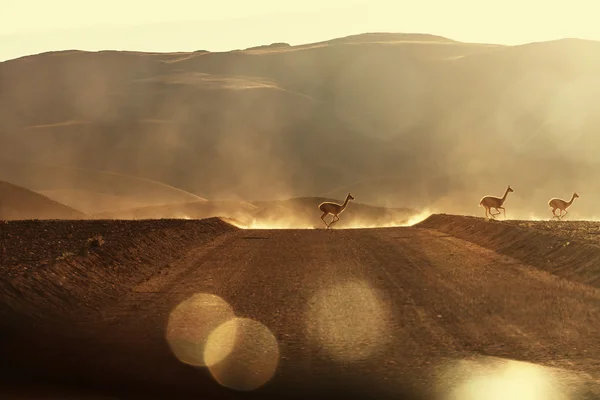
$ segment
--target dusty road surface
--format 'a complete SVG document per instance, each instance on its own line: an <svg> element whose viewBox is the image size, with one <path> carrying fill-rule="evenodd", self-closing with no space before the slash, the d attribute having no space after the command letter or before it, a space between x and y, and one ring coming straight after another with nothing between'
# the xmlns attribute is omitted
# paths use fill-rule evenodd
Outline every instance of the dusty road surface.
<svg viewBox="0 0 600 400"><path fill-rule="evenodd" d="M190 249L165 272L157 273L114 302L74 321L43 321L5 331L1 349L13 388L29 381L74 385L100 395L91 398L199 398L289 397L328 398L337 393L354 398L439 399L514 398L540 391L535 398L593 398L600 375L600 289L561 277L487 248L433 229L411 227L403 228L329 230L234 230Z"/></svg>

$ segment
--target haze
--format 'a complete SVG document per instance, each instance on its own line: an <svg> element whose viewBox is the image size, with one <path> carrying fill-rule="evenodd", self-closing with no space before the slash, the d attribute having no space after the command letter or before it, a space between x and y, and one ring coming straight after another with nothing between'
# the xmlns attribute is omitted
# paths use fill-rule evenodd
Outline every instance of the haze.
<svg viewBox="0 0 600 400"><path fill-rule="evenodd" d="M567 2L523 1L511 0L491 3L474 0L441 1L337 0L320 1L310 0L294 3L271 0L247 1L233 0L206 3L202 1L182 0L154 3L138 0L124 2L115 0L88 2L61 0L50 2L35 0L12 3L0 13L0 61L31 54L64 49L99 50L109 49L160 52L207 50L212 51L224 51L276 42L286 42L292 45L326 40L331 38L366 32L421 32L439 35L461 41L506 44L518 44L571 37L600 40L600 28L596 20L598 6L591 0L578 0Z"/></svg>
<svg viewBox="0 0 600 400"><path fill-rule="evenodd" d="M600 398L600 317L600 209L600 30L592 3L451 2L315 1L294 2L168 1L159 6L140 1L62 2L19 2L0 14L0 140L0 348L6 368L0 368L0 398L19 396L72 399L59 391L72 384L83 392L122 398L247 398L248 390L267 397L330 398L333 393L352 398L471 399L484 394L499 399ZM45 384L56 384L54 397L46 392Z"/></svg>
<svg viewBox="0 0 600 400"><path fill-rule="evenodd" d="M600 194L597 153L600 149L597 99L600 93L600 41L600 28L596 28L592 3L578 2L555 5L509 1L489 6L472 1L440 2L329 1L323 4L314 0L289 5L272 1L206 3L175 0L162 7L138 2L107 1L90 6L64 0L52 3L19 3L0 16L0 57L9 58L32 53L44 53L0 62L0 179L15 200L30 190L31 207L14 200L15 208L6 216L47 216L54 203L42 208L40 194L73 210L62 209L58 215L114 218L167 217L201 218L217 215L243 220L252 226L314 227L322 224L315 206L325 199L341 201L352 191L358 202L339 227L401 225L430 211L484 215L477 202L486 194L501 196L508 184L515 189L506 202L508 218L536 219L551 217L547 204L550 197L569 198L576 191L580 195L568 218L598 219L594 197Z"/></svg>

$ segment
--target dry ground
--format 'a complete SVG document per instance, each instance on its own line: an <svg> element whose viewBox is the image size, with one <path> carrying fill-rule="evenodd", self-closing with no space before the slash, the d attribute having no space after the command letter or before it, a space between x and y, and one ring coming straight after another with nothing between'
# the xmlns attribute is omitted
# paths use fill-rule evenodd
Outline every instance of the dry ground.
<svg viewBox="0 0 600 400"><path fill-rule="evenodd" d="M600 245L600 222L596 221L567 221L569 220L557 221L553 220L551 221L506 221L509 223L522 227L529 228L553 234L564 238L571 242L586 242Z"/></svg>
<svg viewBox="0 0 600 400"><path fill-rule="evenodd" d="M498 359L519 360L557 368L558 380L578 398L598 396L600 345L598 341L600 293L592 276L598 264L591 261L600 251L595 244L583 242L558 248L565 238L522 227L522 223L486 222L478 218L435 215L415 227L399 228L335 230L240 230L217 219L201 221L79 221L11 222L2 226L1 240L17 235L26 246L10 254L11 265L3 264L3 295L19 287L22 293L2 302L5 312L1 350L9 368L3 375L12 391L22 380L77 386L92 393L128 398L262 397L267 396L327 397L334 392L360 398L427 398L462 381L455 366L451 377L439 370L441 364L463 360L479 371L486 369L474 357L491 362ZM177 305L197 294L214 296L230 306L237 317L253 319L274 335L270 343L264 330L249 331L227 359L210 367L192 367L177 360L165 339L169 318ZM74 249L89 235L100 232L107 243L84 258L43 264L58 254L58 244L41 250L43 242L55 243L73 233ZM249 393L230 390L223 386L247 385L260 377L237 370L229 359L245 362L261 353L251 371L269 373L269 354L278 361L274 376L263 386ZM122 262L120 272L106 272L113 260L139 251L143 260ZM196 314L216 326L217 314ZM89 291L89 301L73 301ZM27 261L15 262L14 257L27 257ZM91 279L86 287L83 272ZM445 375L442 387L435 384ZM96 284L107 293L92 289ZM45 237L34 238L46 229Z"/></svg>
<svg viewBox="0 0 600 400"><path fill-rule="evenodd" d="M189 249L214 240L218 235L236 229L219 219L213 218L201 222L185 220L145 220L141 221L89 220L70 221L48 220L4 221L0 223L0 300L0 314L5 320L27 316L34 319L63 317L77 315L99 309L108 302L114 301L134 284L157 274L168 274L172 262Z"/></svg>

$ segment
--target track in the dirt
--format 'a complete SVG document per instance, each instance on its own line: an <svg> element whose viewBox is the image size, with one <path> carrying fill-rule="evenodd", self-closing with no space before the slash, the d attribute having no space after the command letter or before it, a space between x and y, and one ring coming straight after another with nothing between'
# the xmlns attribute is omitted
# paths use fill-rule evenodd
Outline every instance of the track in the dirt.
<svg viewBox="0 0 600 400"><path fill-rule="evenodd" d="M71 325L20 332L3 340L2 350L13 371L33 379L41 374L51 381L83 384L87 389L133 397L190 398L263 396L267 395L319 397L339 394L361 398L429 398L440 363L480 355L565 367L600 379L600 318L594 312L600 303L600 292L594 288L557 277L497 253L437 231L411 227L355 230L242 230L225 234L212 243L200 246L173 265L170 275L159 275L141 285L110 309L101 310L101 318L83 319ZM164 336L170 313L177 305L194 294L214 294L229 304L237 316L250 318L263 324L275 336L279 354L276 374L267 384L249 393L227 390L215 382L206 368L194 368L178 361L169 348Z"/></svg>

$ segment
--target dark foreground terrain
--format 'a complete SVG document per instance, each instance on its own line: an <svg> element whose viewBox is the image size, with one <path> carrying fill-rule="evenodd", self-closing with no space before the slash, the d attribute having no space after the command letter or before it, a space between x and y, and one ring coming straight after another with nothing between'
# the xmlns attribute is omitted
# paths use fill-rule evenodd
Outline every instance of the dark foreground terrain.
<svg viewBox="0 0 600 400"><path fill-rule="evenodd" d="M479 218L435 214L415 227L336 230L241 230L219 219L197 221L12 221L1 225L2 267L1 289L3 381L1 398L206 398L279 397L331 398L335 393L354 398L467 399L499 397L511 399L538 389L540 398L597 398L600 394L600 288L600 249L593 233L600 229L596 223L546 223L485 221ZM86 239L102 235L102 243L93 245Z"/></svg>

